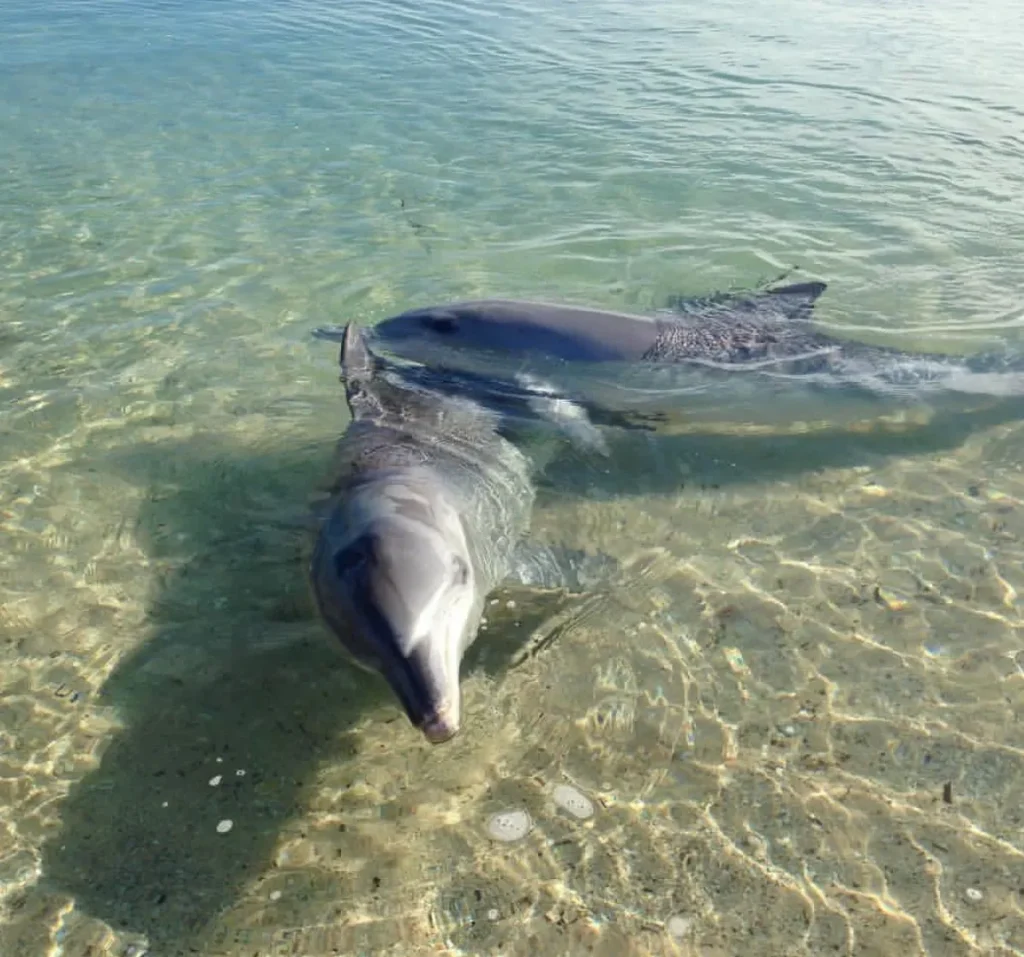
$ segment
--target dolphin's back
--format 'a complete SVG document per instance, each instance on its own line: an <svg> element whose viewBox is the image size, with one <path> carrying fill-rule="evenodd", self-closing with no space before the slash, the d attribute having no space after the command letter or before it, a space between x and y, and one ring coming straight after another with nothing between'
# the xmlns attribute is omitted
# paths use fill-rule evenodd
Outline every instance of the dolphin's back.
<svg viewBox="0 0 1024 957"><path fill-rule="evenodd" d="M368 349L359 329L350 323L342 338L341 365L351 420L338 442L330 509L321 523L308 570L314 598L324 620L355 659L383 675L414 725L434 744L456 735L460 724L459 672L463 654L477 636L486 595L514 569L514 549L528 529L534 493L530 463L523 452L498 432L496 414L467 398L444 394L403 378L399 369L387 367Z"/></svg>
<svg viewBox="0 0 1024 957"><path fill-rule="evenodd" d="M802 371L814 371L819 367L821 359L841 348L838 341L817 332L805 325L793 322L773 323L739 317L735 313L716 315L705 313L700 322L672 321L660 323L657 338L641 358L649 362L680 362L695 361L726 365L750 365L760 363L776 363L786 359L790 365L800 362Z"/></svg>
<svg viewBox="0 0 1024 957"><path fill-rule="evenodd" d="M726 306L732 311L758 315L765 320L784 320L798 321L811 319L814 305L827 289L827 283L815 281L787 285L741 293L723 291L701 296L672 295L666 301L666 309L676 316L703 316L708 310Z"/></svg>
<svg viewBox="0 0 1024 957"><path fill-rule="evenodd" d="M353 418L338 447L336 488L352 488L368 477L389 473L430 474L435 482L443 483L446 496L458 510L469 533L471 551L480 576L492 587L507 575L511 549L494 547L496 542L513 542L526 533L535 493L531 463L524 452L498 432L498 415L468 398L445 395L404 378L400 370L378 365L364 401L350 402Z"/></svg>
<svg viewBox="0 0 1024 957"><path fill-rule="evenodd" d="M657 338L641 357L646 361L667 362L698 361L727 365L772 362L784 359L816 363L819 357L838 348L836 340L815 331L810 324L814 304L828 286L822 282L808 282L789 285L744 296L725 295L701 300L670 300L672 315L659 321Z"/></svg>
<svg viewBox="0 0 1024 957"><path fill-rule="evenodd" d="M816 350L829 340L809 328L814 304L827 288L823 282L807 282L744 294L723 294L694 299L669 299L668 308L653 317L557 303L503 299L470 300L410 310L377 323L373 331L374 338L405 356L427 362L435 349L451 358L463 350L522 356L542 356L567 362L677 362L681 361L740 362L760 359L781 350L790 355Z"/></svg>

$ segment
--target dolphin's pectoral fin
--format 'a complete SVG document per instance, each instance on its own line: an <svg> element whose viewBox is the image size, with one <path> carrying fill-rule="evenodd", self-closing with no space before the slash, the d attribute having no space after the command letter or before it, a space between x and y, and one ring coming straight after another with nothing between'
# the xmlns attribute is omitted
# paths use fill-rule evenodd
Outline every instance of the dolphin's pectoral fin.
<svg viewBox="0 0 1024 957"><path fill-rule="evenodd" d="M551 423L575 446L605 456L610 454L605 437L591 419L585 407L578 402L558 392L553 385L526 373L515 373L514 380L529 396L526 404L538 418Z"/></svg>
<svg viewBox="0 0 1024 957"><path fill-rule="evenodd" d="M605 553L590 553L580 549L521 541L514 550L511 570L505 582L538 589L561 590L576 593L581 593L598 586L614 577L620 569L620 562Z"/></svg>
<svg viewBox="0 0 1024 957"><path fill-rule="evenodd" d="M652 423L665 421L664 413L622 412L605 409L598 405L582 402L558 390L556 386L540 378L524 373L516 373L512 380L527 398L525 403L534 417L552 426L576 449L606 458L612 453L601 427L611 427L620 429L653 431L657 428Z"/></svg>
<svg viewBox="0 0 1024 957"><path fill-rule="evenodd" d="M502 674L533 656L539 648L549 644L548 635L559 630L559 623L573 617L573 610L588 599L560 590L548 590L506 582L490 596L486 606L480 636L467 650L464 660L464 669L468 671L481 669L490 674L497 675Z"/></svg>
<svg viewBox="0 0 1024 957"><path fill-rule="evenodd" d="M517 549L515 571L501 585L487 603L482 633L487 640L475 642L467 652L465 662L467 669L481 668L492 674L498 674L518 667L534 657L589 614L595 603L603 600L602 590L584 594L585 587L613 574L620 567L616 561L605 555L591 556L581 551L551 546L524 545Z"/></svg>

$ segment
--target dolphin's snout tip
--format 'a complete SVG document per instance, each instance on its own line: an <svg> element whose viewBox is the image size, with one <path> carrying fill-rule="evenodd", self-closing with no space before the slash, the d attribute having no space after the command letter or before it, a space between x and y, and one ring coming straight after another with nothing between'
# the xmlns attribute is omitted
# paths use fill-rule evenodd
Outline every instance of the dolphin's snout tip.
<svg viewBox="0 0 1024 957"><path fill-rule="evenodd" d="M441 744L453 738L460 731L460 723L458 713L451 709L445 709L437 712L422 723L420 727L427 740L432 744Z"/></svg>

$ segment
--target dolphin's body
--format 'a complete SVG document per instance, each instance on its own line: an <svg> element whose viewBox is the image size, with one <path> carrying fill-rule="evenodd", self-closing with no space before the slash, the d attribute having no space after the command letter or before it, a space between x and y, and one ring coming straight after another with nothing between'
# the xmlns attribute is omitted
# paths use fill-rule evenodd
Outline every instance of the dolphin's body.
<svg viewBox="0 0 1024 957"><path fill-rule="evenodd" d="M732 421L780 423L803 417L829 414L856 419L879 414L879 400L894 409L947 395L1003 396L1024 394L1024 362L991 355L966 359L917 353L841 340L818 331L811 323L814 304L827 285L812 281L751 293L672 301L670 309L651 317L547 303L509 300L477 300L410 310L375 324L370 336L385 352L419 363L424 379L447 377L450 390L469 380L479 397L483 380L489 383L489 394L507 403L515 396L529 407L531 397L549 402L532 413L544 417L556 397L571 403L593 422L608 416L657 430L681 416L689 420L709 415ZM821 403L840 398L826 414Z"/></svg>
<svg viewBox="0 0 1024 957"><path fill-rule="evenodd" d="M674 300L674 309L652 317L553 303L496 299L459 302L410 310L379 322L373 329L374 338L395 349L405 342L421 347L429 342L446 349L476 350L515 355L541 354L568 362L702 361L728 364L786 358L798 358L821 351L829 340L807 327L815 301L827 289L825 283L801 283L740 297L717 296L705 299Z"/></svg>
<svg viewBox="0 0 1024 957"><path fill-rule="evenodd" d="M463 654L476 637L487 594L506 579L530 585L579 589L590 573L601 570L590 557L524 544L534 500L534 461L495 429L500 416L467 398L442 394L404 380L399 370L381 365L353 324L345 328L341 349L341 368L352 421L340 441L331 506L319 530L309 568L313 596L324 621L358 662L384 675L411 720L432 743L447 740L459 730L461 719L459 672Z"/></svg>

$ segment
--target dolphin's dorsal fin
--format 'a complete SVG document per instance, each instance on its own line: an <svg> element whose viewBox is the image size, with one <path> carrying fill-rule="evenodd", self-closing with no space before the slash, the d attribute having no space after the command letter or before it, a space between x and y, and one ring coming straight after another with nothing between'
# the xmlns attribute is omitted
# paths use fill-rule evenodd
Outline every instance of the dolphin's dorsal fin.
<svg viewBox="0 0 1024 957"><path fill-rule="evenodd" d="M379 381L375 378L378 371L378 359L368 347L362 332L355 322L349 322L344 329L340 351L339 362L341 369L340 379L344 385L346 399L353 420L366 417L372 418L383 413L382 399L379 393Z"/></svg>
<svg viewBox="0 0 1024 957"><path fill-rule="evenodd" d="M765 289L765 293L772 295L780 295L796 297L807 300L812 303L818 299L827 289L827 283L818 281L809 281L807 282L797 283Z"/></svg>
<svg viewBox="0 0 1024 957"><path fill-rule="evenodd" d="M351 381L370 378L376 370L374 356L367 347L362 333L355 321L351 321L345 326L340 351L339 362L344 380Z"/></svg>
<svg viewBox="0 0 1024 957"><path fill-rule="evenodd" d="M827 290L827 284L819 281L809 281L766 289L760 296L773 299L778 310L773 318L783 318L794 321L806 321L811 319L813 309L816 301Z"/></svg>

